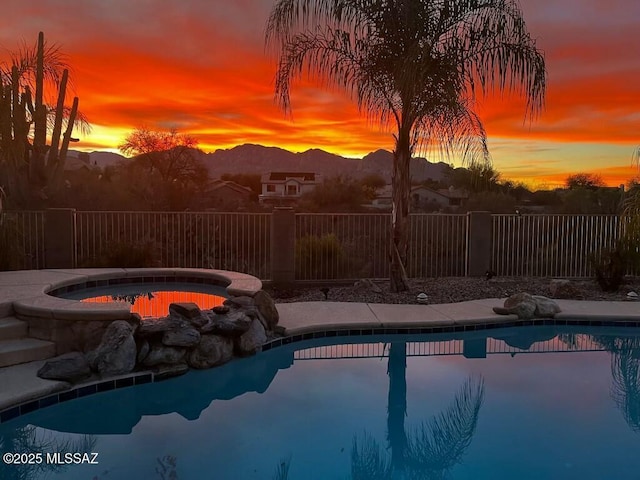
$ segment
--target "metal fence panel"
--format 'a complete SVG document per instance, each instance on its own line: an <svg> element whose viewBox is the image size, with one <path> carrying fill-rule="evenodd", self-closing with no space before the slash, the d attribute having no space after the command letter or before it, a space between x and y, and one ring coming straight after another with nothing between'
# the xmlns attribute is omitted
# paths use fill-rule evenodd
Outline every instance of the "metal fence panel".
<svg viewBox="0 0 640 480"><path fill-rule="evenodd" d="M79 266L98 266L115 251L135 248L151 250L159 265L164 267L209 268L239 271L265 279L270 277L270 214L247 213L185 212L77 212L77 256Z"/></svg>
<svg viewBox="0 0 640 480"><path fill-rule="evenodd" d="M388 213L374 214L321 214L296 214L296 280L358 279L363 278L389 278L389 247L391 228L391 217ZM410 214L407 273L410 278L465 275L468 224L467 215Z"/></svg>
<svg viewBox="0 0 640 480"><path fill-rule="evenodd" d="M452 276L465 276L467 260L468 216L464 214L411 214L410 219L410 234L407 273L409 277L414 278Z"/></svg>
<svg viewBox="0 0 640 480"><path fill-rule="evenodd" d="M295 241L295 264L297 280L319 280L373 278L389 278L388 251L391 218L389 214L336 214L310 213L308 214L296 214Z"/></svg>
<svg viewBox="0 0 640 480"><path fill-rule="evenodd" d="M76 212L76 252L79 266L101 266L110 255L119 250L126 253L137 248L151 251L159 266L224 269L245 272L266 280L271 276L271 213L167 212L102 212ZM497 275L505 276L534 276L589 277L595 275L589 258L606 248L615 248L624 219L615 215L533 214L529 215L493 215L491 264ZM391 217L389 213L323 214L295 214L295 275L297 280L319 280L373 278L388 278ZM414 278L465 275L468 258L469 221L467 215L433 214L411 214L410 218L407 274ZM0 269L37 269L45 267L45 211L14 211L0 214L0 246Z"/></svg>
<svg viewBox="0 0 640 480"><path fill-rule="evenodd" d="M3 251L0 254L0 269L28 269L39 269L44 268L44 211L11 211L0 213L0 244Z"/></svg>
<svg viewBox="0 0 640 480"><path fill-rule="evenodd" d="M588 277L594 274L590 260L592 255L597 255L602 249L614 247L618 238L620 217L614 215L531 214L533 215L493 215L493 234L492 263L493 268L498 275L509 276L543 276Z"/></svg>

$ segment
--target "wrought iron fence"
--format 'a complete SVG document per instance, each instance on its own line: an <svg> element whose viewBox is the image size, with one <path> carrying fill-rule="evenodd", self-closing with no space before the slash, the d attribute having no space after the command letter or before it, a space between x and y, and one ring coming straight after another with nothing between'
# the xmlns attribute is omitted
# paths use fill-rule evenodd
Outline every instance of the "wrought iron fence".
<svg viewBox="0 0 640 480"><path fill-rule="evenodd" d="M513 276L552 276L585 277L593 275L591 257L598 254L602 249L614 247L619 235L620 217L615 215L533 214L535 215L493 215L493 230L492 267L498 275Z"/></svg>
<svg viewBox="0 0 640 480"><path fill-rule="evenodd" d="M391 217L388 213L374 214L321 214L296 214L296 280L356 279L361 278L389 278L389 248L391 225ZM408 276L414 277L465 276L468 224L467 215L410 214L408 258L406 267Z"/></svg>
<svg viewBox="0 0 640 480"><path fill-rule="evenodd" d="M469 226L467 214L416 214L410 216L410 234L407 272L409 277L416 278L452 276L464 276L466 272L467 260L468 230Z"/></svg>
<svg viewBox="0 0 640 480"><path fill-rule="evenodd" d="M590 334L560 334L548 339L533 339L525 345L518 346L510 345L518 337L512 333L506 338L494 338L490 336L470 340L480 342L484 354L521 354L606 351L607 347L597 342ZM374 342L376 343L353 343L316 346L294 351L294 360L302 360L334 359L345 358L388 358L390 343ZM408 357L419 356L452 356L465 354L465 340L439 340L431 341L405 342L405 353Z"/></svg>
<svg viewBox="0 0 640 480"><path fill-rule="evenodd" d="M12 211L0 213L0 270L10 270L39 269L44 268L44 211Z"/></svg>
<svg viewBox="0 0 640 480"><path fill-rule="evenodd" d="M125 256L137 250L149 253L157 266L225 269L245 272L266 280L271 278L271 252L279 245L271 245L272 217L270 213L168 212L90 212L75 212L70 228L74 228L77 266L103 266L113 252L121 251ZM496 274L503 276L543 276L586 277L594 275L590 257L615 246L623 219L615 215L535 215L492 215L491 220L491 248L486 253ZM295 241L291 257L295 267L295 280L350 280L362 278L388 278L391 217L388 213L295 214L290 228ZM471 231L468 214L412 214L410 218L407 272L410 277L417 278L466 275L470 263L469 246L477 232ZM47 212L18 211L1 213L0 218L0 269L45 269L45 237L55 236L62 226L46 224Z"/></svg>
<svg viewBox="0 0 640 480"><path fill-rule="evenodd" d="M210 268L241 271L262 278L270 278L270 214L250 213L184 212L177 213L156 212L76 212L77 239L75 244L79 266L93 266L103 264L113 251L139 249L150 251L160 267Z"/></svg>
<svg viewBox="0 0 640 480"><path fill-rule="evenodd" d="M350 214L346 213L336 214L310 213L308 214L295 214L295 272L296 280L320 280L370 278L387 278L389 269L388 260L388 251L390 227L390 214Z"/></svg>

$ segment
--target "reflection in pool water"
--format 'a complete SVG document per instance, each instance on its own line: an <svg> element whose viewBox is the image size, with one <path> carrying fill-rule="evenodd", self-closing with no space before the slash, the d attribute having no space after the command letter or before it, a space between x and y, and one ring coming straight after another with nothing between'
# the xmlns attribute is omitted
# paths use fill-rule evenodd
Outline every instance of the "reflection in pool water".
<svg viewBox="0 0 640 480"><path fill-rule="evenodd" d="M211 370L194 372L168 381L112 391L59 404L0 425L0 451L54 448L86 448L99 453L99 466L71 465L50 471L44 466L29 468L19 477L17 468L0 464L0 478L45 478L84 479L169 478L173 471L179 479L417 479L567 479L637 478L640 464L637 452L640 441L640 342L634 330L523 328L505 330L490 330L425 337L402 336L318 339L285 346Z"/></svg>
<svg viewBox="0 0 640 480"><path fill-rule="evenodd" d="M178 303L189 302L197 304L201 309L209 309L221 304L225 300L226 292L223 288L204 284L186 283L168 283L153 283L123 284L79 290L66 293L62 297L89 303L100 303L123 302L131 304L131 311L138 314L142 317L161 317L168 315L168 308L171 303Z"/></svg>

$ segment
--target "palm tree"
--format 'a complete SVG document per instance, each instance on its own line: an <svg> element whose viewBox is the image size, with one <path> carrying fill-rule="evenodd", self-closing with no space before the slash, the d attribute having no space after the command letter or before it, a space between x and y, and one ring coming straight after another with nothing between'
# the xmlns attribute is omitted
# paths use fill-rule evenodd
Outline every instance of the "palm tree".
<svg viewBox="0 0 640 480"><path fill-rule="evenodd" d="M451 469L460 462L470 444L477 425L478 416L484 397L484 379L471 377L464 383L456 394L453 401L447 409L409 433L405 432L404 411L394 413L390 395L388 422L388 442L391 452L389 460L375 439L366 434L359 440L354 438L351 457L351 480L373 479L388 480L397 478L433 480L446 478ZM405 375L400 363L393 368L390 351L389 362L389 375L391 384L393 375ZM406 387L404 393L404 404L406 409ZM402 360L399 355L393 362ZM401 389L398 396L403 396ZM403 344L397 343L396 348Z"/></svg>
<svg viewBox="0 0 640 480"><path fill-rule="evenodd" d="M627 424L635 432L640 433L640 339L633 337L593 336L594 341L611 353L611 369L612 377L611 396L622 413Z"/></svg>
<svg viewBox="0 0 640 480"><path fill-rule="evenodd" d="M391 452L389 457L384 451L376 439L366 432L361 436L354 436L351 452L351 465L350 480L391 480L401 478L407 479L438 480L446 478L451 469L461 461L470 444L476 428L480 409L484 399L484 381L482 377L469 377L456 393L452 402L448 408L426 422L422 422L416 429L407 432L405 422L407 401L406 360L406 342L393 342L389 345L388 368L389 386L387 416L387 443ZM272 480L288 480L291 461L290 457L281 460Z"/></svg>
<svg viewBox="0 0 640 480"><path fill-rule="evenodd" d="M634 187L632 180L630 189L624 196L622 203L622 212L624 221L620 223L620 249L624 254L628 263L627 267L636 268L640 268L640 252L637 247L640 242L640 188ZM632 157L632 164L640 171L640 146L634 150Z"/></svg>
<svg viewBox="0 0 640 480"><path fill-rule="evenodd" d="M276 96L285 112L291 109L290 93L292 81L306 73L321 80L325 85L345 90L370 120L394 131L395 147L392 185L391 288L395 291L407 290L405 266L407 255L410 190L410 160L416 149L434 148L447 157L456 151L464 162L489 162L485 128L475 110L476 94L499 90L523 94L529 115L536 114L543 107L546 87L546 73L544 57L529 34L516 0L277 0L266 26L266 45L275 47L279 60L275 83Z"/></svg>

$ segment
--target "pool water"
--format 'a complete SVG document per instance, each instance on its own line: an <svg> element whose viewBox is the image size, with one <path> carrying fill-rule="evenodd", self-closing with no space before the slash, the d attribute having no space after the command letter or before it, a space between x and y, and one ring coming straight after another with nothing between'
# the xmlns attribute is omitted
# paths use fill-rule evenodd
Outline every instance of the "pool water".
<svg viewBox="0 0 640 480"><path fill-rule="evenodd" d="M93 395L42 409L0 425L0 451L81 450L98 453L99 465L69 465L53 470L50 465L27 470L0 464L0 478L119 479L359 479L454 479L458 480L535 479L636 479L640 477L640 337L634 329L524 327L432 336L349 337L311 340L284 346L210 370L194 371L175 379Z"/></svg>
<svg viewBox="0 0 640 480"><path fill-rule="evenodd" d="M223 288L204 284L186 283L148 283L122 284L78 290L61 294L60 297L90 303L101 303L124 302L131 304L131 312L137 313L142 317L158 317L167 316L170 303L183 302L191 302L197 304L202 309L209 309L221 304L225 299L226 293Z"/></svg>

